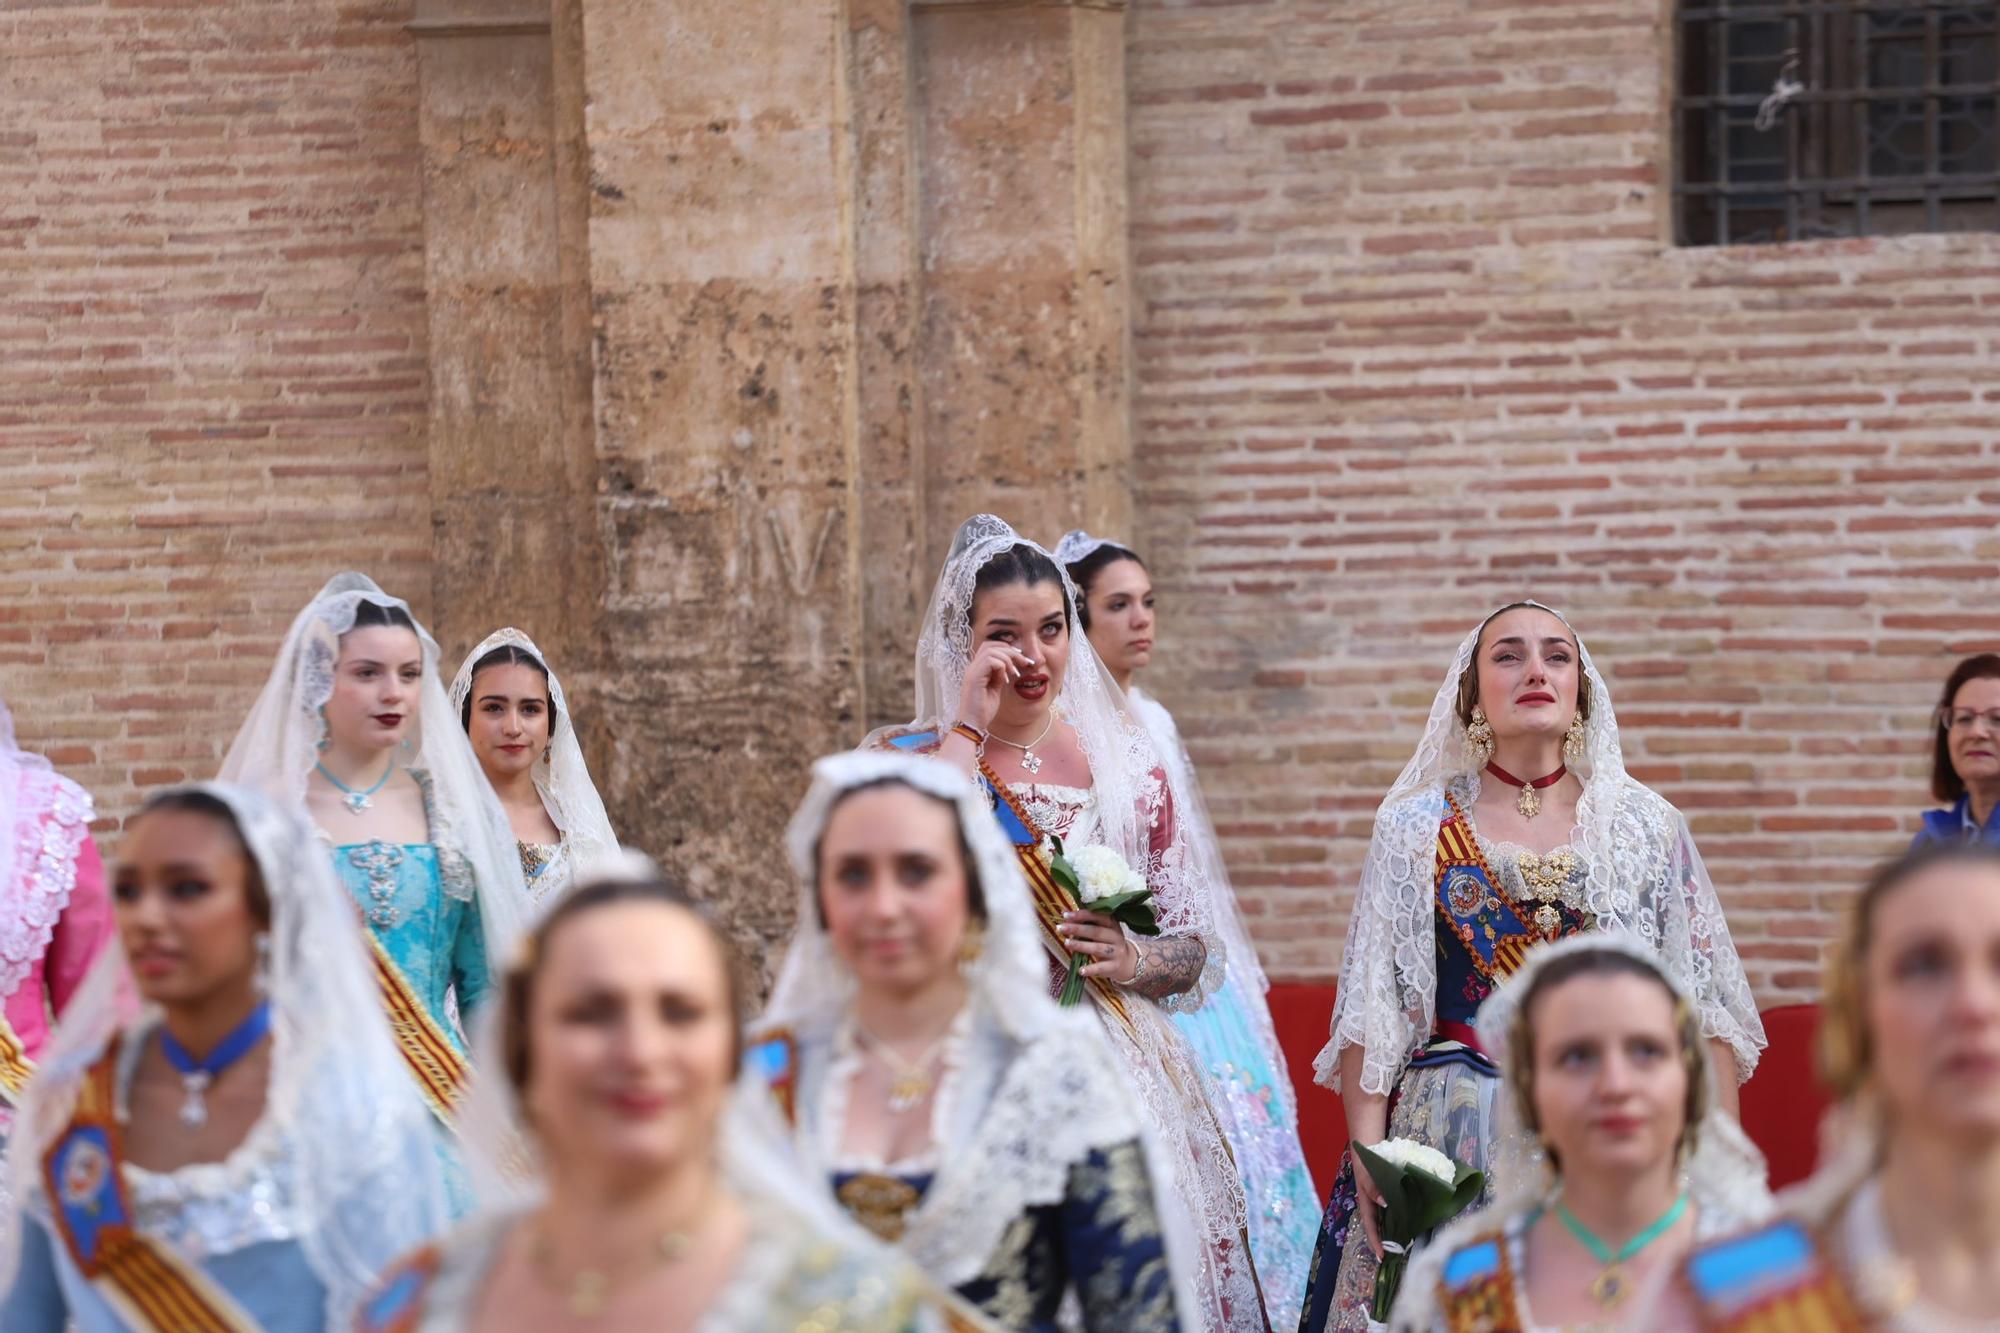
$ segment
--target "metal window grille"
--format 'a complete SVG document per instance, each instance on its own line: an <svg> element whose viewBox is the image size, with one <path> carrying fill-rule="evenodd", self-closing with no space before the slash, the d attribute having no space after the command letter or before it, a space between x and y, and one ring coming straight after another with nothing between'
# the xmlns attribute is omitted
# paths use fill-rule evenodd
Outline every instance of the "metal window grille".
<svg viewBox="0 0 2000 1333"><path fill-rule="evenodd" d="M1766 243L1833 237L2000 229L2000 158L1996 158L1996 98L2000 96L2000 4L1943 3L1938 0L1691 0L1678 6L1677 174L1675 187L1678 241L1684 245Z"/></svg>

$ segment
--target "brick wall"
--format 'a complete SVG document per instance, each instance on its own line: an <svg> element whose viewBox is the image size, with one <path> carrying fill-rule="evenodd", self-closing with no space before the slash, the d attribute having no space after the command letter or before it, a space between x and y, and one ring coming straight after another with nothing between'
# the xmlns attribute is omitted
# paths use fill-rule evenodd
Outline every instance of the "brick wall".
<svg viewBox="0 0 2000 1333"><path fill-rule="evenodd" d="M1927 708L1955 656L2000 642L1992 592L2000 567L2000 399L1989 372L2000 315L2000 239L1988 233L1713 250L1672 249L1664 9L1623 0L1400 0L1397 4L1135 0L1129 34L1140 527L1167 601L1158 691L1177 712L1204 773L1237 883L1274 976L1330 977L1375 805L1413 747L1453 645L1492 605L1528 593L1566 609L1609 676L1633 771L1688 813L1762 998L1808 993L1837 905L1868 864L1906 841L1926 800Z"/></svg>
<svg viewBox="0 0 2000 1333"><path fill-rule="evenodd" d="M13 707L20 735L93 790L108 824L151 784L211 774L262 679L289 618L329 573L355 563L425 608L431 535L425 471L425 335L414 64L405 3L322 4L314 0L250 0L44 5L28 0L0 13L7 76L0 102L0 695Z"/></svg>

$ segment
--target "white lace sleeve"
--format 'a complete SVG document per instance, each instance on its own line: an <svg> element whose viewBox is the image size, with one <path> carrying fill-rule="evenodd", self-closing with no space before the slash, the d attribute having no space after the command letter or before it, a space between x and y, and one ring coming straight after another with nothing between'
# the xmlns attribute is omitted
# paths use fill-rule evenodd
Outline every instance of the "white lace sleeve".
<svg viewBox="0 0 2000 1333"><path fill-rule="evenodd" d="M1362 1091L1387 1096L1415 1044L1428 1034L1434 1015L1436 968L1431 890L1438 824L1443 805L1440 789L1388 803L1378 814L1347 937L1328 1042L1315 1061L1315 1081L1339 1092L1339 1059L1345 1047L1359 1045L1365 1052Z"/></svg>
<svg viewBox="0 0 2000 1333"><path fill-rule="evenodd" d="M1146 971L1138 988L1169 1011L1187 1012L1200 1008L1222 985L1226 974L1226 951L1215 925L1212 897L1216 890L1190 847L1178 815L1174 792L1164 769L1156 766L1143 790L1146 840L1144 877L1153 890L1161 933L1159 940L1138 942L1147 955ZM1146 986L1157 977L1160 984Z"/></svg>
<svg viewBox="0 0 2000 1333"><path fill-rule="evenodd" d="M1719 901L1684 818L1674 810L1668 892L1660 899L1663 954L1694 996L1704 1036L1727 1042L1735 1053L1739 1083L1750 1079L1767 1041L1743 965L1733 943Z"/></svg>

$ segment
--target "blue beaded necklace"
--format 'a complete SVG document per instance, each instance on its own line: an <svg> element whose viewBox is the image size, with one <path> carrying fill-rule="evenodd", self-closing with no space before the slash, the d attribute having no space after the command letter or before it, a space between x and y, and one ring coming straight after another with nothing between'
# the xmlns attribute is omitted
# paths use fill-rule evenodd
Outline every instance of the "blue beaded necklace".
<svg viewBox="0 0 2000 1333"><path fill-rule="evenodd" d="M181 1077L187 1096L179 1118L191 1128L206 1124L208 1114L204 1094L218 1075L248 1054L267 1035L270 1024L270 1007L266 1001L259 1003L249 1016L221 1040L205 1058L197 1059L163 1026L159 1034L162 1054Z"/></svg>
<svg viewBox="0 0 2000 1333"><path fill-rule="evenodd" d="M322 761L316 761L316 770L343 793L342 802L357 816L371 807L371 797L385 785L396 770L396 764L393 757L381 778L366 790L359 790L346 784L327 769Z"/></svg>

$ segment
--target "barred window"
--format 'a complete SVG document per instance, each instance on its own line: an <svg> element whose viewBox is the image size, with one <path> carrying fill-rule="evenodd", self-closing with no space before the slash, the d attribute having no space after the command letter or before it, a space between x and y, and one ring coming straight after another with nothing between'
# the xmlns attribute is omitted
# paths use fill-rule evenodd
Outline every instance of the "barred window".
<svg viewBox="0 0 2000 1333"><path fill-rule="evenodd" d="M1996 161L1996 92L2000 92L2000 4L1941 3L1937 0L1686 0L1678 9L1677 171L1675 185L1677 240L1684 245L1766 243L1834 237L2000 229L2000 161Z"/></svg>

